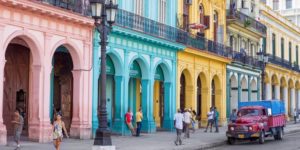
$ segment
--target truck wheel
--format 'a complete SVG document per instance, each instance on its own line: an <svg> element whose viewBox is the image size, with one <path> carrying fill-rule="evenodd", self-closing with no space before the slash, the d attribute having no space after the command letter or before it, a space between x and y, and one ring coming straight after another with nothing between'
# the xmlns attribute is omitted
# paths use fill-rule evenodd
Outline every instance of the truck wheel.
<svg viewBox="0 0 300 150"><path fill-rule="evenodd" d="M265 141L265 135L264 131L261 131L260 133L259 140L259 144L263 144Z"/></svg>
<svg viewBox="0 0 300 150"><path fill-rule="evenodd" d="M283 131L281 127L280 127L277 132L277 140L282 140L283 138Z"/></svg>
<svg viewBox="0 0 300 150"><path fill-rule="evenodd" d="M236 141L234 138L232 138L228 137L227 142L229 145L234 145Z"/></svg>

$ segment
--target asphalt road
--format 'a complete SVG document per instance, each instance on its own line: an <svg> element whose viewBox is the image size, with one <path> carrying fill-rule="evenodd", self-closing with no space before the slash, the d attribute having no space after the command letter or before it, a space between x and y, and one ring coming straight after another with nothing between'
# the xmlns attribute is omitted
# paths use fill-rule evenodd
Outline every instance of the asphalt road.
<svg viewBox="0 0 300 150"><path fill-rule="evenodd" d="M300 150L300 132L295 132L297 133L293 133L284 135L284 137L282 141L275 141L272 137L268 137L265 142L264 144L259 144L257 140L257 142L238 142L234 145L227 145L215 148L212 150L252 150L256 149L261 150Z"/></svg>

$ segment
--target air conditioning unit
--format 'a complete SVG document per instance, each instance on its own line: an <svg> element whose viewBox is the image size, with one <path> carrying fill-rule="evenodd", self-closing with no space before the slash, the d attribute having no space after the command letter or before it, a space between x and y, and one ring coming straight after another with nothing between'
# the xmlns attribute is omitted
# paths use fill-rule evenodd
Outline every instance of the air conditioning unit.
<svg viewBox="0 0 300 150"><path fill-rule="evenodd" d="M185 4L190 5L192 4L192 0L185 0Z"/></svg>

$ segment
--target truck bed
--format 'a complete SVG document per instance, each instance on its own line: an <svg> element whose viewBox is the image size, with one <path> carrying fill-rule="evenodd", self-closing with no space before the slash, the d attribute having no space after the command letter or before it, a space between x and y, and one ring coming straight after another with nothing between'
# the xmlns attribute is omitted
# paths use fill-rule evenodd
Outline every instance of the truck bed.
<svg viewBox="0 0 300 150"><path fill-rule="evenodd" d="M285 126L286 123L285 116L284 114L280 114L282 115L277 115L269 116L268 119L268 126L272 128L274 127L278 127Z"/></svg>

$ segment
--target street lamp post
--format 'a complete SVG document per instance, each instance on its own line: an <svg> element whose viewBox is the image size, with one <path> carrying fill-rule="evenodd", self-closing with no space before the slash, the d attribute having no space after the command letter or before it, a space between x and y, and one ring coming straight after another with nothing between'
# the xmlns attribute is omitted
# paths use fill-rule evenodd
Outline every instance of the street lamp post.
<svg viewBox="0 0 300 150"><path fill-rule="evenodd" d="M92 17L93 17L95 21L95 25L97 30L100 34L100 38L101 40L99 44L101 45L101 72L100 77L101 85L100 98L98 98L98 117L99 125L97 130L96 131L96 136L94 141L94 145L108 146L112 145L111 138L111 133L107 125L107 121L106 100L106 47L108 42L107 41L108 35L111 29L112 25L115 21L116 12L119 6L115 4L115 0L90 0L90 4L92 12Z"/></svg>
<svg viewBox="0 0 300 150"><path fill-rule="evenodd" d="M268 55L263 51L261 51L257 53L259 60L261 63L262 70L261 77L261 88L262 88L261 92L262 90L261 94L261 98L264 99L265 99L265 88L264 83L265 75L265 71L266 65L268 61Z"/></svg>

